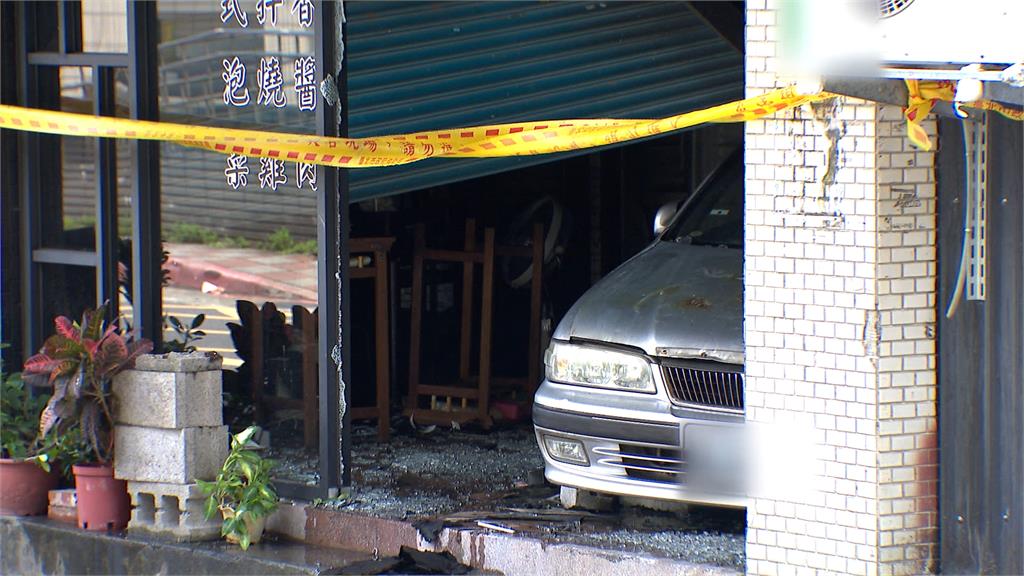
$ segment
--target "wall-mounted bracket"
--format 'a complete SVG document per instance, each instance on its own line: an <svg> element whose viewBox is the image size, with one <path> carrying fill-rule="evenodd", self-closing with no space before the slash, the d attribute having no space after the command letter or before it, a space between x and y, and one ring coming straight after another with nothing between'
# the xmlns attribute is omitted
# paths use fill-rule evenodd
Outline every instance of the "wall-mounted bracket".
<svg viewBox="0 0 1024 576"><path fill-rule="evenodd" d="M968 259L967 299L984 301L986 297L985 289L986 267L986 226L987 214L986 207L987 185L987 114L981 114L980 120L971 126L966 160L969 164L966 185L972 188L972 192L969 196L972 200L972 205L966 207L970 212L970 247Z"/></svg>

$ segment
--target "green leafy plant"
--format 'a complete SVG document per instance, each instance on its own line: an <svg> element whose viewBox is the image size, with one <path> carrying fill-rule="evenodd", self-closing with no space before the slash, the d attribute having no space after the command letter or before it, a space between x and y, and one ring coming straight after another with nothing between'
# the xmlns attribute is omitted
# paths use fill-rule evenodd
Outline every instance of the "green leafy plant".
<svg viewBox="0 0 1024 576"><path fill-rule="evenodd" d="M221 534L231 539L236 539L244 551L258 535L251 532L254 522L271 514L277 507L279 499L271 482L271 472L275 463L271 460L263 458L258 451L259 447L253 439L260 430L258 426L251 426L231 438L230 452L214 481L198 481L199 486L207 496L205 511L207 519L211 519L220 512L223 517Z"/></svg>
<svg viewBox="0 0 1024 576"><path fill-rule="evenodd" d="M289 229L282 227L274 231L261 246L268 250L289 254L316 254L317 250L316 240L298 241L293 238Z"/></svg>
<svg viewBox="0 0 1024 576"><path fill-rule="evenodd" d="M174 243L199 244L210 245L214 244L219 240L219 236L215 231L193 223L183 222L178 222L173 224L166 230L165 235L167 241Z"/></svg>
<svg viewBox="0 0 1024 576"><path fill-rule="evenodd" d="M26 361L23 374L27 381L34 385L53 387L53 393L39 417L39 436L44 438L53 433L62 435L77 427L88 446L88 456L101 463L108 463L112 457L113 399L111 388L112 378L121 371L132 366L139 355L147 353L152 349L152 341L127 337L119 333L116 325L107 326L105 319L106 306L86 310L79 324L62 315L55 320L56 333L46 340L40 352Z"/></svg>
<svg viewBox="0 0 1024 576"><path fill-rule="evenodd" d="M199 314L187 325L175 316L164 316L165 325L170 327L175 333L177 339L165 341L162 346L165 352L183 352L188 353L196 351L195 343L207 335L203 330L199 329L205 320L205 314Z"/></svg>
<svg viewBox="0 0 1024 576"><path fill-rule="evenodd" d="M197 224L181 222L172 225L165 231L165 241L173 243L198 244L222 248L246 248L250 246L249 240L240 236L223 236L214 230Z"/></svg>
<svg viewBox="0 0 1024 576"><path fill-rule="evenodd" d="M45 407L48 399L44 396L33 397L19 373L6 374L3 370L3 364L0 360L0 413L0 455L5 458L22 459L32 456L36 443L39 416Z"/></svg>
<svg viewBox="0 0 1024 576"><path fill-rule="evenodd" d="M52 432L37 442L37 447L32 458L41 468L48 472L56 465L60 467L61 476L68 480L72 479L72 469L73 465L84 461L89 453L90 447L85 441L78 427L73 427L60 434Z"/></svg>
<svg viewBox="0 0 1024 576"><path fill-rule="evenodd" d="M82 455L86 450L80 431L75 427L61 434L52 433L40 439L38 432L40 415L47 405L49 397L44 395L33 396L19 373L5 374L0 360L0 455L5 458L18 459L30 459L49 473L53 464L60 464L63 477L70 478L71 465L82 460ZM0 348L7 346L0 344Z"/></svg>

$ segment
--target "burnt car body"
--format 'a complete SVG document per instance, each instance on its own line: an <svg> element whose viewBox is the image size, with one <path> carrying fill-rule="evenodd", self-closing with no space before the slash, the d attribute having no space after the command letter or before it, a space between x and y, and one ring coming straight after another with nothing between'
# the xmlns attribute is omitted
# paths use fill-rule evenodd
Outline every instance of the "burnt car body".
<svg viewBox="0 0 1024 576"><path fill-rule="evenodd" d="M537 438L544 456L547 480L562 486L610 494L740 507L747 505L741 485L711 474L701 474L712 467L709 458L726 457L714 465L738 475L739 449L724 442L744 421L742 308L743 174L741 157L736 154L714 171L685 203L655 241L589 289L560 321L545 356L546 376L536 394L533 415Z"/></svg>

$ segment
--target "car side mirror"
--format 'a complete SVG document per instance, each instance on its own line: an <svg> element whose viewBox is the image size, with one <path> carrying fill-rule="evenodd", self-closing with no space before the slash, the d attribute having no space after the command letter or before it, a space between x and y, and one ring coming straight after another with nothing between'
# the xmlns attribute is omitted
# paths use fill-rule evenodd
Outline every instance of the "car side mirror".
<svg viewBox="0 0 1024 576"><path fill-rule="evenodd" d="M680 204L677 200L663 205L658 209L654 217L653 228L654 236L656 237L661 235L667 227L678 210Z"/></svg>

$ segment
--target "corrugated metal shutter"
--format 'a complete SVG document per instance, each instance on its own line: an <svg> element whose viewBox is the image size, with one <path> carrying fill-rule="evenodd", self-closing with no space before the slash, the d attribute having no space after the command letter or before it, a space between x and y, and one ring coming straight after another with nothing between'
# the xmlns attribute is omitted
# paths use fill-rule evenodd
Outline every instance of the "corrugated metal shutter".
<svg viewBox="0 0 1024 576"><path fill-rule="evenodd" d="M346 48L349 67L349 133L354 137L527 120L591 117L658 117L706 107L742 97L743 57L698 16L688 2L356 2L345 3L348 22ZM429 160L404 167L351 171L353 201L439 185L566 157L561 154L520 158L469 160Z"/></svg>

